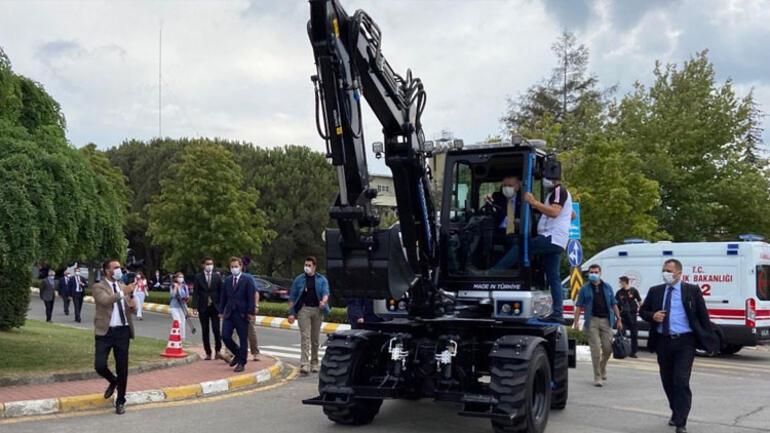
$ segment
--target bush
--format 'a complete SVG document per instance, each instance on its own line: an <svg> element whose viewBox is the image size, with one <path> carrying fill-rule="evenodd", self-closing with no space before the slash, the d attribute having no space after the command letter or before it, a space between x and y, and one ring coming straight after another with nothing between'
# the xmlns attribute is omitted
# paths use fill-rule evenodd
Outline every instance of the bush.
<svg viewBox="0 0 770 433"><path fill-rule="evenodd" d="M588 341L587 336L582 330L578 331L571 327L568 327L568 334L570 338L574 338L576 341L577 345L587 345Z"/></svg>
<svg viewBox="0 0 770 433"><path fill-rule="evenodd" d="M30 283L31 281L29 269L15 269L9 268L0 268L0 330L6 330L12 328L23 326L30 298Z"/></svg>

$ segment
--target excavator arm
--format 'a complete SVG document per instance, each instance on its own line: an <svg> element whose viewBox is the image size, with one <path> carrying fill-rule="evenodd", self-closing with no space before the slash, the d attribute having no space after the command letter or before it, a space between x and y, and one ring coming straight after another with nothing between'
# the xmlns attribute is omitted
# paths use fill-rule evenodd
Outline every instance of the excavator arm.
<svg viewBox="0 0 770 433"><path fill-rule="evenodd" d="M339 195L330 210L330 216L337 222L339 229L327 231L327 270L335 288L339 288L345 298L368 298L399 297L408 291L410 316L431 317L441 314L441 301L436 289L438 244L435 207L431 196L423 134L420 118L426 102L426 95L420 80L407 71L405 77L395 73L382 54L380 29L366 13L360 10L349 16L337 0L310 0L310 18L308 29L318 74L312 77L316 93L316 115L318 132L326 142L327 154L336 170L339 184ZM371 202L378 193L369 184L361 111L361 96L367 101L382 126L385 162L392 172L397 206L400 234L393 230L378 230L379 220Z"/></svg>

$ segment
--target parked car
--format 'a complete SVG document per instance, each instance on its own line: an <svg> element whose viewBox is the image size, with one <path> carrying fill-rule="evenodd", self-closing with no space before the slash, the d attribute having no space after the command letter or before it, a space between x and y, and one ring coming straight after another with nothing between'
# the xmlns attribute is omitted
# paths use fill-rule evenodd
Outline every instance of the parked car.
<svg viewBox="0 0 770 433"><path fill-rule="evenodd" d="M255 277L256 286L261 300L272 301L287 301L289 298L288 289L273 283L265 279L259 277Z"/></svg>

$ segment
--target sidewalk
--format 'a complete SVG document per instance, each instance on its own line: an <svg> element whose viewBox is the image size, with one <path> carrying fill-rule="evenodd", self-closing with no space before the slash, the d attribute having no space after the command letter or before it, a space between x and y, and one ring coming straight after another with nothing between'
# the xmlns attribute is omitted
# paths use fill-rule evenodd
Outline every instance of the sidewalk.
<svg viewBox="0 0 770 433"><path fill-rule="evenodd" d="M232 368L222 360L196 361L185 365L129 375L128 380L127 406L133 405L186 399L226 392L268 382L287 372L289 368L280 361L263 355L259 362L249 361L244 373L234 373ZM104 399L103 394L108 384L103 378L94 379L42 384L0 387L0 418L8 418L33 415L41 415L111 407L114 399ZM187 350L202 352L202 348L193 348Z"/></svg>

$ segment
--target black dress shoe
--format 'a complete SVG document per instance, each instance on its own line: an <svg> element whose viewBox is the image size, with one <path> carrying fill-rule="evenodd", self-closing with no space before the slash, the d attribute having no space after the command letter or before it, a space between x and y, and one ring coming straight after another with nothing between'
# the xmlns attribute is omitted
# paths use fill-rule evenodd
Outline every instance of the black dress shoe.
<svg viewBox="0 0 770 433"><path fill-rule="evenodd" d="M234 372L239 373L237 372L242 372L246 369L245 368L243 364L239 364L235 367Z"/></svg>
<svg viewBox="0 0 770 433"><path fill-rule="evenodd" d="M675 424L673 420L674 419L670 419L668 422L668 425L671 426L675 426Z"/></svg>
<svg viewBox="0 0 770 433"><path fill-rule="evenodd" d="M211 354L206 354L205 358L203 359L207 360L211 360L212 358Z"/></svg>
<svg viewBox="0 0 770 433"><path fill-rule="evenodd" d="M234 367L239 364L238 358L237 357L233 357L229 364L230 367Z"/></svg>
<svg viewBox="0 0 770 433"><path fill-rule="evenodd" d="M117 404L116 407L116 414L120 415L125 413L125 411L124 404Z"/></svg>
<svg viewBox="0 0 770 433"><path fill-rule="evenodd" d="M687 433L687 431L686 427L682 426L678 427L676 427L676 433Z"/></svg>
<svg viewBox="0 0 770 433"><path fill-rule="evenodd" d="M111 383L107 388L105 391L104 396L105 399L109 399L113 394L116 388L117 384L118 383Z"/></svg>

